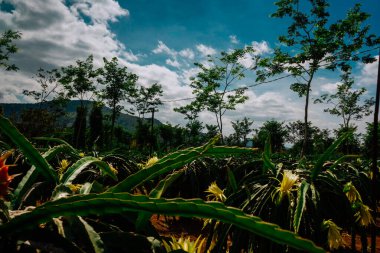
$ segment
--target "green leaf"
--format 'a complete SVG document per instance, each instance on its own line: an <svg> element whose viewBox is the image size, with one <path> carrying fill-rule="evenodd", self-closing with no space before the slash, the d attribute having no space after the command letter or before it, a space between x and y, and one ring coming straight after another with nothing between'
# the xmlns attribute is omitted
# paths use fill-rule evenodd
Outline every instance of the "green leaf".
<svg viewBox="0 0 380 253"><path fill-rule="evenodd" d="M74 179L87 167L92 164L94 164L106 174L116 181L117 177L106 162L102 161L97 158L93 157L85 157L79 160L67 169L65 173L63 174L61 179L61 183L67 185L67 184L71 184Z"/></svg>
<svg viewBox="0 0 380 253"><path fill-rule="evenodd" d="M170 185L174 182L183 174L184 170L179 170L181 171L176 171L171 174L170 174L160 181L156 187L150 192L149 197L154 198L161 198L162 195ZM150 217L151 217L151 213L147 213L143 212L145 213L140 213L138 217L137 218L135 225L137 230L140 231L147 225Z"/></svg>
<svg viewBox="0 0 380 253"><path fill-rule="evenodd" d="M154 178L158 176L169 172L175 169L180 168L185 165L201 157L210 156L220 156L223 154L224 156L229 155L229 156L238 155L246 153L251 153L255 150L247 148L227 147L222 146L216 147L212 147L210 144L211 142L203 146L195 148L189 148L172 153L162 158L154 164L146 168L141 170L134 174L128 177L124 180L118 184L112 187L107 190L109 192L128 192L145 182Z"/></svg>
<svg viewBox="0 0 380 253"><path fill-rule="evenodd" d="M315 164L311 172L311 179L314 180L319 174L322 171L323 165L331 156L334 152L344 140L348 138L351 133L349 132L348 132L344 134L333 143L321 156L315 163Z"/></svg>
<svg viewBox="0 0 380 253"><path fill-rule="evenodd" d="M303 180L300 187L298 188L297 197L297 204L293 222L294 231L297 233L298 233L299 228L304 210L305 208L307 191L308 191L310 184L305 180Z"/></svg>
<svg viewBox="0 0 380 253"><path fill-rule="evenodd" d="M12 202L12 205L14 209L18 208L20 204L21 204L25 195L29 190L30 188L34 183L38 176L38 171L35 166L32 166L25 175L20 182L14 192L14 198ZM51 148L42 155L43 159L44 157L46 161L49 161L54 158L57 154L65 152L70 151L72 147L71 146L66 144L62 144Z"/></svg>
<svg viewBox="0 0 380 253"><path fill-rule="evenodd" d="M25 157L29 160L31 164L35 166L39 173L45 177L48 181L56 183L58 182L58 177L55 171L47 161L41 155L35 148L18 130L8 119L0 115L0 130L13 141L13 142L23 153Z"/></svg>
<svg viewBox="0 0 380 253"><path fill-rule="evenodd" d="M282 244L286 244L296 249L318 253L325 251L321 248L317 247L312 241L301 238L293 232L281 229L278 225L265 222L258 217L246 214L239 209L226 206L219 202L206 202L200 199L193 199L189 200L181 199L155 199L140 195L133 195L126 193L104 193L98 194L79 195L48 202L38 207L29 213L25 213L16 217L9 222L0 226L0 236L9 235L19 232L22 232L37 225L48 221L52 218L62 216L78 216L95 215L116 214L124 212L147 212L175 216L206 218L219 220L223 222L231 224L278 243Z"/></svg>
<svg viewBox="0 0 380 253"><path fill-rule="evenodd" d="M264 166L263 164L264 173L267 173L268 169L269 170L274 174L276 174L276 167L274 163L272 163L271 158L271 147L270 136L268 136L265 143L263 155L263 160Z"/></svg>
<svg viewBox="0 0 380 253"><path fill-rule="evenodd" d="M230 168L227 168L228 180L228 181L233 193L236 193L238 190L238 188L235 176L234 175Z"/></svg>
<svg viewBox="0 0 380 253"><path fill-rule="evenodd" d="M73 153L71 154L75 154L78 158L79 156L80 158L78 150L76 149L67 142L64 140L58 138L46 137L35 137L32 139L39 140L54 142L62 144L58 146L64 145L67 149L67 151Z"/></svg>
<svg viewBox="0 0 380 253"><path fill-rule="evenodd" d="M83 184L80 190L80 194L89 194L91 191L93 184L93 182L89 183L91 182L85 182L87 183Z"/></svg>
<svg viewBox="0 0 380 253"><path fill-rule="evenodd" d="M88 224L82 217L78 217L78 218L83 225L86 231L91 242L95 253L102 253L105 251L104 246L104 244L100 236L93 228L93 227Z"/></svg>
<svg viewBox="0 0 380 253"><path fill-rule="evenodd" d="M358 158L361 156L357 155L345 155L341 157L334 162L329 168L329 170L333 171L331 170L333 170L340 164L345 160L349 159L350 158Z"/></svg>

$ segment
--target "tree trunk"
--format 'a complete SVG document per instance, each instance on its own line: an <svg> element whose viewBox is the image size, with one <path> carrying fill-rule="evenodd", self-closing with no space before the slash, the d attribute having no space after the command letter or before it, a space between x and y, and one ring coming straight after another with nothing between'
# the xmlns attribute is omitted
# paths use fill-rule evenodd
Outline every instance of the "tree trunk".
<svg viewBox="0 0 380 253"><path fill-rule="evenodd" d="M314 72L311 72L309 80L307 85L307 89L305 105L304 120L304 137L303 144L301 152L301 157L302 157L307 154L308 142L308 112L309 102L310 92L311 82L313 78Z"/></svg>
<svg viewBox="0 0 380 253"><path fill-rule="evenodd" d="M377 85L375 105L374 119L373 128L373 134L372 145L373 149L372 158L372 173L373 175L371 184L372 198L372 202L373 218L376 223L377 215L377 197L376 199L377 187L376 182L378 175L377 159L378 155L378 116L379 110L380 88L380 62L379 64L380 56L379 52L378 65L378 72ZM376 226L374 223L371 227L371 253L376 253Z"/></svg>
<svg viewBox="0 0 380 253"><path fill-rule="evenodd" d="M114 132L114 128L116 117L116 106L114 106L112 110L111 127L111 132L110 141L112 147L113 142Z"/></svg>

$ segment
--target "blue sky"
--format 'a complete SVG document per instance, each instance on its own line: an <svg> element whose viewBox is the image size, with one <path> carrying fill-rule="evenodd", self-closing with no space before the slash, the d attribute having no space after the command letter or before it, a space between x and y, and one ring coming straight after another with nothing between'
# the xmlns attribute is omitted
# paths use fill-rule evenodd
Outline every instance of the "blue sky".
<svg viewBox="0 0 380 253"><path fill-rule="evenodd" d="M1 72L3 79L0 83L2 87L1 97L3 102L27 102L28 98L19 95L23 89L37 89L37 83L31 78L39 67L48 68L66 66L93 53L96 63L100 66L102 57L119 57L121 63L140 76L140 84L145 86L157 81L164 86L164 101L192 96L189 84L189 78L198 72L192 63L205 61L205 54L215 54L235 48L241 48L247 45L253 46L259 55L268 56L277 45L278 36L286 33L288 21L268 17L277 9L273 1L241 0L236 1L218 0L131 0L125 1L103 0L92 1L86 0L35 0L31 1L13 0L0 0L0 30L11 29L21 31L24 37L17 43L21 51L11 59L21 68L17 73ZM302 119L304 101L288 89L292 79L285 79L280 81L250 89L247 93L250 98L247 103L238 107L236 111L227 113L225 119L227 133L231 132L230 121L240 119L246 116L255 121L255 127L259 127L265 120L274 119L287 122ZM332 0L330 11L333 20L343 18L348 8L358 2L362 3L363 10L371 14L368 22L371 26L371 32L380 35L380 1ZM367 96L373 95L377 72L377 62L366 66L358 64L354 66L353 72L357 81L357 87L364 86L369 90ZM312 96L316 97L327 92L333 92L339 81L339 72L321 72L315 80ZM320 127L332 129L338 126L340 119L324 113L322 105L311 105L310 112L312 122ZM182 115L173 112L173 108L187 102L166 102L157 115L158 119L176 124L185 124ZM209 124L215 123L212 115L203 112L201 120ZM238 85L254 84L254 76L251 74ZM356 122L360 130L364 130L365 122ZM373 55L379 54L374 50Z"/></svg>

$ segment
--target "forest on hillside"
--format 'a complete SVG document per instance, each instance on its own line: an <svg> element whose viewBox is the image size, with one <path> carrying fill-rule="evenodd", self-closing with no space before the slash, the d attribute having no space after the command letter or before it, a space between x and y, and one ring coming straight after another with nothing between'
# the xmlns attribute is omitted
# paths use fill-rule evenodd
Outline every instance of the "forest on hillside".
<svg viewBox="0 0 380 253"><path fill-rule="evenodd" d="M337 21L331 20L328 0L309 0L308 10L299 10L298 1L278 0L275 4L277 9L270 17L290 20L290 25L277 41L287 47L277 47L270 56L257 55L253 47L247 46L207 56L207 61L193 63L199 70L189 79L193 97L183 99L186 103L172 109L184 118L186 125L177 125L157 120L160 107L166 102L163 98L164 92L161 83L141 84L138 75L129 70L117 57L103 59L101 67L95 65L93 54L84 59L74 59L71 65L50 69L39 69L32 79L39 85L37 90L24 90L19 96L34 100L33 104L23 105L2 103L0 109L0 252L262 252L380 252L378 206L380 198L378 117L380 86L379 79L375 97L369 97L366 87L354 88L353 64L370 64L378 60L375 55L380 49L380 36L371 33L365 23L369 16L357 4ZM233 111L240 115L238 108L250 99L246 92L250 88L275 81L290 76L295 80L289 87L303 102L301 120L290 122L271 119L255 129L253 116L245 115L231 123L233 132L226 134L226 113ZM0 35L0 69L17 74L19 67L12 63L12 57L18 53L17 41L23 40L23 33L8 29ZM335 93L320 94L315 100L310 93L317 84L316 77L323 70L339 75L340 80ZM315 125L309 108L314 104L326 104L324 113L336 116L341 122L334 130L324 129ZM358 131L357 122L373 115L374 119L368 123L364 134ZM213 124L202 122L199 116L203 111L212 115ZM251 77L255 76L254 85L238 86L237 82ZM246 65L247 56L252 64Z"/></svg>

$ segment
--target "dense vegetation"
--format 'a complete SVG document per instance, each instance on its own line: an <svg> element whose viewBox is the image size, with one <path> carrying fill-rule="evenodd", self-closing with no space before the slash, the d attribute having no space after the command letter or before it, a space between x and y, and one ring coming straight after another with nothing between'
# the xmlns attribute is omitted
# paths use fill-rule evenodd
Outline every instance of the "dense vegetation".
<svg viewBox="0 0 380 253"><path fill-rule="evenodd" d="M195 98L189 104L176 108L188 121L185 127L168 123L155 123L155 114L162 103L163 90L159 82L146 86L139 85L139 77L120 64L118 58L103 59L103 67L95 68L92 56L68 66L50 70L40 69L34 78L40 85L40 90L26 90L22 93L35 99L37 105L10 118L0 117L0 250L6 252L150 252L322 252L327 251L356 252L356 234L360 237L362 252L375 252L374 243L368 245L367 237L376 235L376 217L379 179L377 163L370 159L371 154L378 157L374 143L379 127L369 122L364 136L357 133L355 122L372 113L374 102L373 98L361 101L366 89L353 90L352 62L371 63L376 60L372 55L360 53L361 48L372 49L380 44L380 38L368 33L369 27L362 25L368 17L356 4L343 20L329 21L328 2L323 0L310 0L310 9L306 12L300 12L297 1L279 0L276 4L278 8L273 17L291 19L287 36L280 36L279 41L293 50L276 49L272 57L261 58L249 47L220 53L218 57L207 57L210 64L196 63L199 71L192 79L191 85ZM224 115L249 99L244 93L249 87L236 87L236 81L246 78L247 71L252 71L257 77L257 85L285 72L300 80L289 87L305 100L304 121L285 123L273 119L266 122L258 129L252 129L253 121L247 117L231 122L234 130L230 135L224 135ZM316 73L321 70L341 70L341 82L335 94L325 94L314 102L331 105L324 111L343 119L332 136L329 130L314 126L309 118L310 93ZM9 57L18 50L13 41L23 38L19 32L5 31L0 38L0 67L7 71L17 71L17 67L9 63ZM155 225L163 220L170 226L169 217L182 223L201 224L195 237L186 239L179 234L162 233ZM116 123L122 112L135 115L137 124L130 130ZM75 119L71 127L62 123L70 100L76 100ZM203 124L198 114L206 110L215 116L215 125ZM252 65L248 67L239 61L248 55L252 58ZM350 241L343 240L343 233L350 235Z"/></svg>

